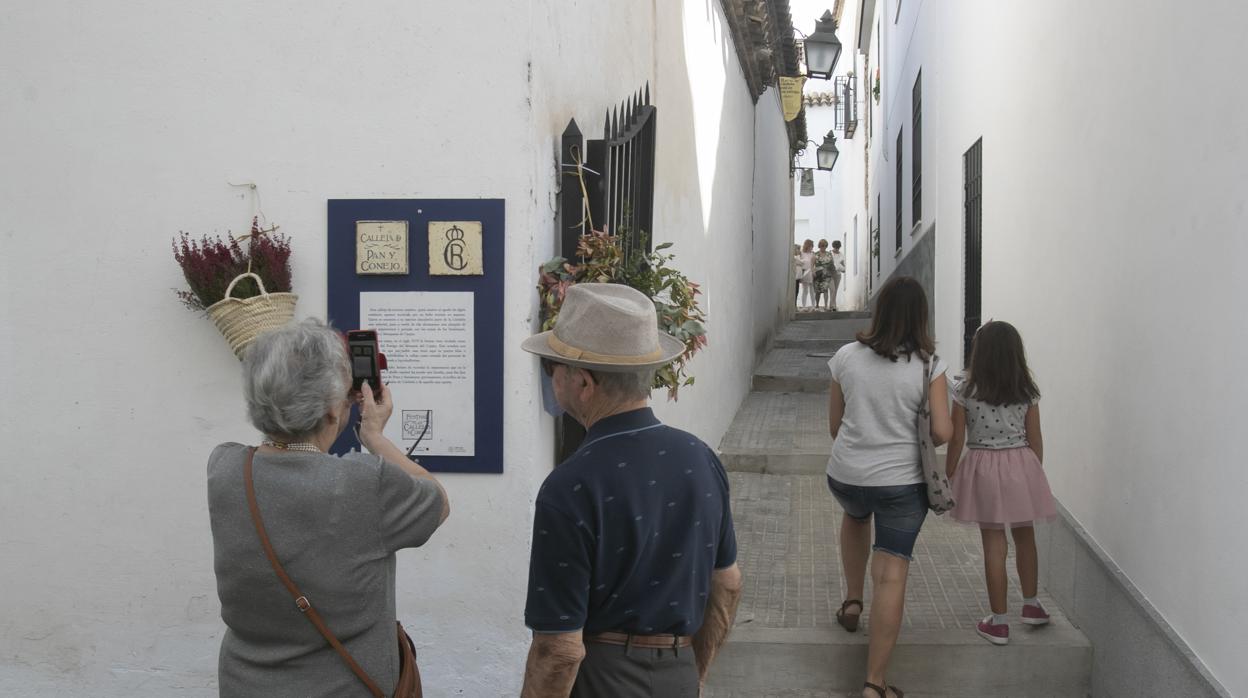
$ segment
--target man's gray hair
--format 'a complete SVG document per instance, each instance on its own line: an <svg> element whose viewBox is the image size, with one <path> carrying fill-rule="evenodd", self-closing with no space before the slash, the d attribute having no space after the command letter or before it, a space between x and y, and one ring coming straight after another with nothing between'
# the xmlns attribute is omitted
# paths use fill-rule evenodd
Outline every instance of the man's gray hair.
<svg viewBox="0 0 1248 698"><path fill-rule="evenodd" d="M612 372L597 370L591 371L595 380L609 396L619 399L637 400L649 398L655 378L655 369L648 369L639 371Z"/></svg>
<svg viewBox="0 0 1248 698"><path fill-rule="evenodd" d="M310 319L259 335L247 349L243 361L243 387L250 421L262 433L274 437L297 439L309 437L321 427L323 419L333 406L346 398L350 387L350 364L343 337L336 331L317 319Z"/></svg>

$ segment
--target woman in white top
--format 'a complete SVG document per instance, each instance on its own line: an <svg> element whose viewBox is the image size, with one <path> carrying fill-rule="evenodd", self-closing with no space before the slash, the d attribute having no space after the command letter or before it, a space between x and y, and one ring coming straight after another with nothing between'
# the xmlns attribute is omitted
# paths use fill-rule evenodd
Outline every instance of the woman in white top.
<svg viewBox="0 0 1248 698"><path fill-rule="evenodd" d="M832 272L829 279L829 288L828 305L830 310L837 311L836 297L837 299L837 292L846 268L844 255L841 250L841 241L833 241L831 253L833 258L832 265Z"/></svg>
<svg viewBox="0 0 1248 698"><path fill-rule="evenodd" d="M832 374L829 408L829 427L834 443L827 471L829 487L844 510L840 539L842 562L848 593L836 618L850 632L856 631L861 610L867 564L873 550L877 552L871 564L873 591L867 673L862 696L869 698L899 698L903 692L886 684L885 672L900 629L908 570L915 542L928 510L925 483L920 464L918 414L923 398L924 362L932 362L930 393L932 439L938 445L950 439L953 429L948 403L944 361L936 357L928 329L928 307L925 292L915 279L901 276L887 283L880 291L870 329L857 335L857 341L841 348L828 363ZM872 518L874 522L874 547L872 543Z"/></svg>
<svg viewBox="0 0 1248 698"><path fill-rule="evenodd" d="M814 294L813 290L814 272L814 241L808 238L803 244L797 260L798 267L797 272L801 290L801 302L798 309L810 310L814 308Z"/></svg>

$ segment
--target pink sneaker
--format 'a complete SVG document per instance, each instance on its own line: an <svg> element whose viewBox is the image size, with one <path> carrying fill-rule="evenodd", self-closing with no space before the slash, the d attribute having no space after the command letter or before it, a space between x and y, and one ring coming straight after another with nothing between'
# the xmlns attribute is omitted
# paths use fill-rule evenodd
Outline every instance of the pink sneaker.
<svg viewBox="0 0 1248 698"><path fill-rule="evenodd" d="M1026 604L1022 607L1021 622L1028 625L1036 626L1047 625L1050 621L1050 616L1041 606L1037 605Z"/></svg>
<svg viewBox="0 0 1248 698"><path fill-rule="evenodd" d="M1006 624L992 624L993 617L990 615L982 620L977 624L976 633L994 645L1006 645L1009 641L1009 626Z"/></svg>

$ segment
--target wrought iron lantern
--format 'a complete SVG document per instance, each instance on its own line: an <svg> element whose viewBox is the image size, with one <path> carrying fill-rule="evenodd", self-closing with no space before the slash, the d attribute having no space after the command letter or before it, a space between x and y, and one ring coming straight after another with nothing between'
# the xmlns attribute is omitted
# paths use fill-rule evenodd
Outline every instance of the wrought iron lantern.
<svg viewBox="0 0 1248 698"><path fill-rule="evenodd" d="M842 50L842 45L835 35L836 24L830 11L825 11L822 17L817 21L814 33L805 38L804 45L808 78L827 80L832 78L834 69Z"/></svg>
<svg viewBox="0 0 1248 698"><path fill-rule="evenodd" d="M825 136L822 144L818 146L816 153L818 166L817 164L818 169L828 171L832 170L839 155L839 151L836 145L836 139L833 131L829 131Z"/></svg>

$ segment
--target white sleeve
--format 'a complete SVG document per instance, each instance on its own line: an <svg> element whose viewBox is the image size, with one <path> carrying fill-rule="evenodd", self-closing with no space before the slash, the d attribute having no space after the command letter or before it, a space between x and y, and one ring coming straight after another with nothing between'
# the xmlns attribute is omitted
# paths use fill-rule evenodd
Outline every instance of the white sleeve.
<svg viewBox="0 0 1248 698"><path fill-rule="evenodd" d="M832 380L840 384L841 382L841 372L843 361L843 351L844 347L841 347L828 362L828 366L830 371Z"/></svg>
<svg viewBox="0 0 1248 698"><path fill-rule="evenodd" d="M965 383L963 376L957 375L949 378L949 394L954 402L964 407L967 405L962 393Z"/></svg>

